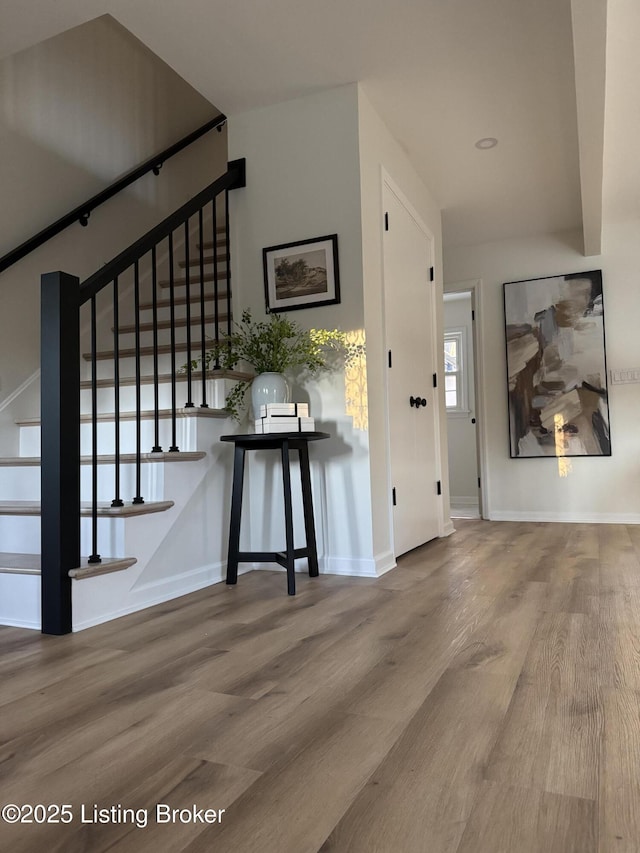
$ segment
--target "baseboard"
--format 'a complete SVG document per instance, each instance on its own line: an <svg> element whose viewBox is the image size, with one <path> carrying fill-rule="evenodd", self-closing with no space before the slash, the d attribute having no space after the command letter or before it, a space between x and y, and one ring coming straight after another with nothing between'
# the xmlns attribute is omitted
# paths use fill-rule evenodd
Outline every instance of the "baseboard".
<svg viewBox="0 0 640 853"><path fill-rule="evenodd" d="M357 577L377 578L394 568L396 564L395 558L392 552L385 552L373 558L326 557L319 557L319 574L328 574ZM275 571L286 572L285 568L275 563L251 563L248 570L257 571ZM296 573L308 574L308 569L306 559L302 559L296 563Z"/></svg>
<svg viewBox="0 0 640 853"><path fill-rule="evenodd" d="M451 535L456 532L452 519L448 519L443 526L443 532L441 538L445 538Z"/></svg>
<svg viewBox="0 0 640 853"><path fill-rule="evenodd" d="M35 630L41 630L41 605L40 588L41 580L39 575L9 574L2 573L0 577L0 625Z"/></svg>
<svg viewBox="0 0 640 853"><path fill-rule="evenodd" d="M560 523L589 524L622 524L635 525L640 524L640 513L599 513L559 512L555 513L545 512L520 512L492 510L487 520L496 521L527 522Z"/></svg>
<svg viewBox="0 0 640 853"><path fill-rule="evenodd" d="M380 577L388 572L397 566L396 558L392 551L387 551L379 554L374 557L376 576Z"/></svg>
<svg viewBox="0 0 640 853"><path fill-rule="evenodd" d="M187 573L166 578L135 588L128 594L129 602L123 607L80 622L73 622L73 632L81 631L94 626L192 593L226 580L226 562L218 562L191 571ZM239 569L238 574L244 574L251 571L251 567ZM91 583L91 578L81 583Z"/></svg>
<svg viewBox="0 0 640 853"><path fill-rule="evenodd" d="M343 576L376 578L393 567L392 565L388 565L389 559L386 555L380 555L380 565L377 564L377 558L357 558L333 556L327 556L320 558L319 562L321 574L330 574ZM392 553L389 557L395 562Z"/></svg>

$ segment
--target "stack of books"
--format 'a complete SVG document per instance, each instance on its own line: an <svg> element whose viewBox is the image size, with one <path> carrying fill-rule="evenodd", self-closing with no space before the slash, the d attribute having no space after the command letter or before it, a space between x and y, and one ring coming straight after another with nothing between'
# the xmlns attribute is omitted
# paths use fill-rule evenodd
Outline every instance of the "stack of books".
<svg viewBox="0 0 640 853"><path fill-rule="evenodd" d="M259 434L265 434L289 432L310 432L315 431L315 419L309 416L309 408L307 403L271 403L260 406L260 418L255 421L255 432Z"/></svg>

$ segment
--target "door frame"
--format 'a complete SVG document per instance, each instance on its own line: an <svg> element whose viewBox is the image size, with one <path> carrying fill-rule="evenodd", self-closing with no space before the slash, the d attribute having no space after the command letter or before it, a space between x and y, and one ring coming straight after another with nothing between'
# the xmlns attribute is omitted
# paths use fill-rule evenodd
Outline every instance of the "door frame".
<svg viewBox="0 0 640 853"><path fill-rule="evenodd" d="M470 292L475 319L472 323L472 349L474 364L474 386L476 425L477 469L481 484L478 491L479 497L479 510L481 519L490 519L491 515L489 499L490 492L486 425L487 421L484 391L485 383L484 351L483 338L483 298L482 279L471 279L458 282L444 284L443 294L453 293Z"/></svg>
<svg viewBox="0 0 640 853"><path fill-rule="evenodd" d="M386 461L388 489L388 510L390 537L392 551L395 556L394 525L392 494L391 448L390 443L389 371L387 363L388 350L385 306L386 290L384 255L384 237L385 187L394 195L414 221L429 243L429 252L431 264L435 267L435 237L411 202L383 166L381 166L380 198L381 220L381 263L382 285L381 295L382 307L382 324L384 344L383 353L385 421L385 429ZM443 473L441 427L443 392L441 377L442 350L443 346L442 335L438 339L438 303L436 299L435 280L433 286L428 288L428 297L431 303L431 323L430 336L433 364L439 380L436 394L434 394L434 435L437 479L443 482ZM445 523L444 500L439 500L438 505L437 516L438 538L447 536L453 531L445 531Z"/></svg>

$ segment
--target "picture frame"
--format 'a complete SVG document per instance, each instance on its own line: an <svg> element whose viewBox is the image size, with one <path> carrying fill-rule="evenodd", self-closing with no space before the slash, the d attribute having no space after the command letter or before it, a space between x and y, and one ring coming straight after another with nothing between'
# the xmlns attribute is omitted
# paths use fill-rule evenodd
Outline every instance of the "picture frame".
<svg viewBox="0 0 640 853"><path fill-rule="evenodd" d="M503 283L508 398L510 458L570 457L579 456L611 456L611 451L602 278L601 269L584 272Z"/></svg>
<svg viewBox="0 0 640 853"><path fill-rule="evenodd" d="M296 310L340 303L340 292L337 233L325 236L263 248L264 283L267 313Z"/></svg>

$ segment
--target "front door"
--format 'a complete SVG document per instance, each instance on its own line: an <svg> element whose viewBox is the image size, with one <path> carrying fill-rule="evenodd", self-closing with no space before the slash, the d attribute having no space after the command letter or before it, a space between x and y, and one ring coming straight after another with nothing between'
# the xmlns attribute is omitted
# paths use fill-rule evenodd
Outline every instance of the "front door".
<svg viewBox="0 0 640 853"><path fill-rule="evenodd" d="M440 507L438 484L437 392L434 388L434 284L430 280L432 244L426 232L389 185L385 183L383 196L385 213L384 256L385 329L389 363L388 370L388 392L391 480L393 499L394 552L396 557L438 536Z"/></svg>

